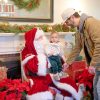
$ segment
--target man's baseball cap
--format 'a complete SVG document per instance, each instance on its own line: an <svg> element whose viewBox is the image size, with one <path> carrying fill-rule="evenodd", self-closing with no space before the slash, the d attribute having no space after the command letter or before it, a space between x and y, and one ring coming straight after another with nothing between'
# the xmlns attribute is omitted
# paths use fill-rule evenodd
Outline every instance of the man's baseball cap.
<svg viewBox="0 0 100 100"><path fill-rule="evenodd" d="M69 18L76 12L75 9L71 8L67 8L66 11L65 9L61 15L62 18L64 22Z"/></svg>

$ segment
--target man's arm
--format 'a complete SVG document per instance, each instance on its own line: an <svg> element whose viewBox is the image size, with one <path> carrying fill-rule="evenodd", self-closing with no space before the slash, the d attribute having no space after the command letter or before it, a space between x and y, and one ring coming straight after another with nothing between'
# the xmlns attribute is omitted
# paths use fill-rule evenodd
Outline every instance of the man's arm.
<svg viewBox="0 0 100 100"><path fill-rule="evenodd" d="M79 54L82 48L82 43L81 45L82 41L80 35L80 33L75 33L75 47L74 48L68 57L67 62L68 66L69 65L73 63L73 60L74 62L76 58Z"/></svg>
<svg viewBox="0 0 100 100"><path fill-rule="evenodd" d="M91 49L93 49L93 53L90 64L89 68L91 72L91 68L92 69L92 73L94 73L94 68L97 68L95 69L100 70L100 21L93 18L89 18L86 22L87 22L86 25L87 30L89 34L89 36L91 40L91 42L92 42L94 47Z"/></svg>

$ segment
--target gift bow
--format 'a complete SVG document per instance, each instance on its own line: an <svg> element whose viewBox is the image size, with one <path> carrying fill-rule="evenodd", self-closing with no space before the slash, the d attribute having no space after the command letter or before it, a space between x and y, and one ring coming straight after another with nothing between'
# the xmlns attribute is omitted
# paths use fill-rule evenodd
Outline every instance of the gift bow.
<svg viewBox="0 0 100 100"><path fill-rule="evenodd" d="M88 88L92 89L93 83L93 79L94 75L89 73L88 69L84 69L82 73L77 77L76 78L77 82L80 84L82 84L83 83L85 87L90 87Z"/></svg>

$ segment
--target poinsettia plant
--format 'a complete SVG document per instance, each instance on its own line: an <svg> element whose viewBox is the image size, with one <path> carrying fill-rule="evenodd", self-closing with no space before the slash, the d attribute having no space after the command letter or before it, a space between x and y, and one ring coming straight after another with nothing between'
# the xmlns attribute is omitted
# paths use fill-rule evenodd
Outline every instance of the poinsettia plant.
<svg viewBox="0 0 100 100"><path fill-rule="evenodd" d="M84 69L82 73L78 76L76 78L77 82L81 84L82 83L83 83L85 87L89 87L91 89L93 85L93 81L94 75L89 73L88 69Z"/></svg>
<svg viewBox="0 0 100 100"><path fill-rule="evenodd" d="M91 99L93 95L93 81L94 75L89 73L88 68L86 69L84 69L82 73L78 76L76 76L76 81L80 84L84 84L85 88L86 86L86 91L84 93L84 100L88 100L89 99L87 98L91 98L89 100L92 100Z"/></svg>
<svg viewBox="0 0 100 100"><path fill-rule="evenodd" d="M21 100L24 96L29 90L29 83L27 82L22 82L21 79L15 79L13 80L9 79L5 79L1 81L0 84L0 100Z"/></svg>

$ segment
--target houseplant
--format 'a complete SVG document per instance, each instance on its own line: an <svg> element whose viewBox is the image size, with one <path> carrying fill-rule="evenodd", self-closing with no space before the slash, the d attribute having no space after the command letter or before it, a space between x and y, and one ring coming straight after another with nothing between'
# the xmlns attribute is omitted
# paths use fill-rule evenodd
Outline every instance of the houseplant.
<svg viewBox="0 0 100 100"><path fill-rule="evenodd" d="M5 79L1 81L0 84L0 100L22 100L23 98L24 96L25 98L25 95L29 89L29 83L27 82L22 82L21 79L15 79L13 80L9 79Z"/></svg>

